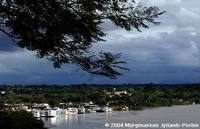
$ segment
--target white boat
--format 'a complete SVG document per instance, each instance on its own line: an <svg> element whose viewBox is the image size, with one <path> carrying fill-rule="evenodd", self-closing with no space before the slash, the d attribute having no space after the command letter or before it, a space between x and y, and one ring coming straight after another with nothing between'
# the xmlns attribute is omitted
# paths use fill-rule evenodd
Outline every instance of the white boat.
<svg viewBox="0 0 200 129"><path fill-rule="evenodd" d="M87 109L86 108L86 113L96 113L96 110L95 110L91 108Z"/></svg>
<svg viewBox="0 0 200 129"><path fill-rule="evenodd" d="M112 108L106 107L102 107L104 108L101 108L95 111L98 112L107 113L111 113L112 112Z"/></svg>
<svg viewBox="0 0 200 129"><path fill-rule="evenodd" d="M86 110L84 106L79 106L78 109L78 114L85 114L86 112Z"/></svg>
<svg viewBox="0 0 200 129"><path fill-rule="evenodd" d="M67 115L68 114L68 110L66 109L61 109L61 114L63 115Z"/></svg>
<svg viewBox="0 0 200 129"><path fill-rule="evenodd" d="M69 116L71 114L78 114L78 109L76 108L67 108Z"/></svg>
<svg viewBox="0 0 200 129"><path fill-rule="evenodd" d="M61 109L57 108L52 108L54 109L48 109L47 112L47 117L56 117L61 115Z"/></svg>
<svg viewBox="0 0 200 129"><path fill-rule="evenodd" d="M32 110L32 112L33 116L39 118L40 116L40 110L37 110L36 109Z"/></svg>
<svg viewBox="0 0 200 129"><path fill-rule="evenodd" d="M104 107L102 110L107 113L108 113L112 112L112 108L108 107Z"/></svg>
<svg viewBox="0 0 200 129"><path fill-rule="evenodd" d="M42 110L40 112L40 117L47 117L48 115L48 110L46 109Z"/></svg>
<svg viewBox="0 0 200 129"><path fill-rule="evenodd" d="M95 113L96 111L101 109L98 105L90 104L90 105L85 108L87 108L87 112L90 113Z"/></svg>

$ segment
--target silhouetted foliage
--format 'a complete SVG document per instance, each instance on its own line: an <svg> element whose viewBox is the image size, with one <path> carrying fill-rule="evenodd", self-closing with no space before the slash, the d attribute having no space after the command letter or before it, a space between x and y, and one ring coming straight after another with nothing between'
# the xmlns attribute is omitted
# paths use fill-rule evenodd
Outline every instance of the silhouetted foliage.
<svg viewBox="0 0 200 129"><path fill-rule="evenodd" d="M4 103L0 98L0 111L4 110Z"/></svg>
<svg viewBox="0 0 200 129"><path fill-rule="evenodd" d="M99 54L90 52L90 49L95 42L102 41L105 34L101 27L102 23L107 19L111 20L114 24L129 31L134 28L139 31L143 28L148 28L148 22L156 25L160 23L154 20L162 14L157 7L144 7L140 5L136 5L133 0L131 2L127 0L0 0L0 31L8 35L16 42L18 46L32 51L36 51L39 58L47 57L51 61L53 62L55 67L58 68L67 63L75 64L87 72L108 77L114 78L122 74L115 69L117 68L122 69L119 65L126 62L119 61L119 55L114 55L108 52L103 52Z"/></svg>
<svg viewBox="0 0 200 129"><path fill-rule="evenodd" d="M35 119L31 113L28 113L24 111L19 111L21 112L0 112L0 128L3 129L48 129L46 128L45 128L43 122L41 120L37 120L36 117Z"/></svg>

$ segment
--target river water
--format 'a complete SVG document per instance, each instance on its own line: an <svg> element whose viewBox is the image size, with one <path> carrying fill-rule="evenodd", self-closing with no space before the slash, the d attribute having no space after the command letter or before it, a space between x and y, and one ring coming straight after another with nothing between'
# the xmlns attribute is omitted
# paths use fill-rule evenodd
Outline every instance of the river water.
<svg viewBox="0 0 200 129"><path fill-rule="evenodd" d="M41 119L44 121L46 127L50 129L131 129L129 128L136 129L163 129L161 128L170 129L200 129L200 105L189 105L187 106L182 106L164 107L148 109L141 111L121 112L123 111L114 111L111 113L94 113L86 114L70 115L58 117L50 118L45 118Z"/></svg>

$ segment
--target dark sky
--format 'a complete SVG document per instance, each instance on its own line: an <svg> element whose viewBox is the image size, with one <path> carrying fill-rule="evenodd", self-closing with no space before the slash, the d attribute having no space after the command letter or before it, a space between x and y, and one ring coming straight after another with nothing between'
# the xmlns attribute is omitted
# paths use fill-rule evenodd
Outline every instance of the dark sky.
<svg viewBox="0 0 200 129"><path fill-rule="evenodd" d="M149 29L145 30L141 33L134 30L130 32L114 27L109 21L105 21L104 28L107 34L105 38L107 42L101 42L93 48L96 51L111 51L117 53L122 53L122 59L129 63L125 66L131 69L129 71L123 71L124 75L115 80L94 76L82 71L78 67L71 65L66 65L59 69L54 69L52 65L48 60L36 58L35 53L22 49L16 48L14 43L4 35L0 33L0 84L67 84L90 83L200 83L200 28L200 7L199 9L200 1L198 0L139 0L147 5L157 5L163 10L168 11L158 19L163 23L159 26L153 26Z"/></svg>

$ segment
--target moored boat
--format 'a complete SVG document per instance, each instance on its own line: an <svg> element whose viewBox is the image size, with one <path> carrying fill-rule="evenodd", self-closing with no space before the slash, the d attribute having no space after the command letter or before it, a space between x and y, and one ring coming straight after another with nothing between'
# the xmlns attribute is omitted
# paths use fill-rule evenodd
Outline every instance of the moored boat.
<svg viewBox="0 0 200 129"><path fill-rule="evenodd" d="M112 112L112 108L108 107L103 107L97 110L96 111L96 112L103 113L111 113Z"/></svg>
<svg viewBox="0 0 200 129"><path fill-rule="evenodd" d="M103 111L107 113L111 113L112 112L112 108L108 107L105 107L104 106Z"/></svg>
<svg viewBox="0 0 200 129"><path fill-rule="evenodd" d="M34 117L39 118L40 116L40 110L35 109L31 111L33 112L32 113Z"/></svg>
<svg viewBox="0 0 200 129"><path fill-rule="evenodd" d="M67 108L68 112L69 115L74 114L78 114L78 109L76 108Z"/></svg>
<svg viewBox="0 0 200 129"><path fill-rule="evenodd" d="M40 117L47 117L48 115L48 110L46 109L42 110L40 112Z"/></svg>
<svg viewBox="0 0 200 129"><path fill-rule="evenodd" d="M85 114L86 112L86 110L84 106L79 106L78 109L78 114Z"/></svg>
<svg viewBox="0 0 200 129"><path fill-rule="evenodd" d="M53 109L48 109L47 112L47 117L56 117L61 115L61 109L59 108L51 108Z"/></svg>

